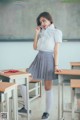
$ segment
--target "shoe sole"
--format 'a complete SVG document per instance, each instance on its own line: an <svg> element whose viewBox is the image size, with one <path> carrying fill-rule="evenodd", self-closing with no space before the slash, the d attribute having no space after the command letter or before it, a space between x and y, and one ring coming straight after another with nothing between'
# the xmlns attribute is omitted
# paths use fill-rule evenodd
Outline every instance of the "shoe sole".
<svg viewBox="0 0 80 120"><path fill-rule="evenodd" d="M49 117L46 119L40 119L43 120L49 120L51 118Z"/></svg>
<svg viewBox="0 0 80 120"><path fill-rule="evenodd" d="M26 113L18 112L18 114L28 114ZM29 113L30 115L32 114L30 113Z"/></svg>

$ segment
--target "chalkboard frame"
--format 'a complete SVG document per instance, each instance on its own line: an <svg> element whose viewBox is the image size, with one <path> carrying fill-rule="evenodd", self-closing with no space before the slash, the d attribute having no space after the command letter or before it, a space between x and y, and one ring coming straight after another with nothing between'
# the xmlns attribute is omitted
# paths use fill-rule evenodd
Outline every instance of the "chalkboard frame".
<svg viewBox="0 0 80 120"><path fill-rule="evenodd" d="M23 39L0 39L0 42L33 42L34 38L25 38L27 39L21 38ZM80 42L80 39L74 38L76 39L72 38L70 39L68 38L63 38L63 40L61 41L66 42Z"/></svg>

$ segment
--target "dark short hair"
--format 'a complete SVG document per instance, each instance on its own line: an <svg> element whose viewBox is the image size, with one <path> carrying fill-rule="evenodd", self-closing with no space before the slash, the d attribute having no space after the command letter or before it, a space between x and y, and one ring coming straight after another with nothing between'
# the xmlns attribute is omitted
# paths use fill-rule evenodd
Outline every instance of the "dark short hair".
<svg viewBox="0 0 80 120"><path fill-rule="evenodd" d="M36 21L38 26L41 25L40 20L41 17L43 17L50 21L51 25L53 22L53 20L51 15L47 12L43 12L37 17Z"/></svg>

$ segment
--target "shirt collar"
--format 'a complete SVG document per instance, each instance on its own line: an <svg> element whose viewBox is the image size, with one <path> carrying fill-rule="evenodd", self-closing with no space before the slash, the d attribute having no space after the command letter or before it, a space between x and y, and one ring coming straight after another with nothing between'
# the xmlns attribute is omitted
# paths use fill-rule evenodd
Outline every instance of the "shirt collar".
<svg viewBox="0 0 80 120"><path fill-rule="evenodd" d="M53 29L54 30L55 29L54 24L49 24L51 25L46 28L47 29L42 29L43 31L49 29Z"/></svg>
<svg viewBox="0 0 80 120"><path fill-rule="evenodd" d="M56 28L54 26L54 24L51 24L48 28L52 29Z"/></svg>

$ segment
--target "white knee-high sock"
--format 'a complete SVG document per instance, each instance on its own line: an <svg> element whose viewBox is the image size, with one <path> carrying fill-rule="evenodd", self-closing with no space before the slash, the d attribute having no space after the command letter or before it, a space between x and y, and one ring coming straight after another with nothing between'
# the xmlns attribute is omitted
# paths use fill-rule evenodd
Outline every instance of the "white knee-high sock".
<svg viewBox="0 0 80 120"><path fill-rule="evenodd" d="M51 111L53 106L53 89L46 91L46 112L50 114Z"/></svg>
<svg viewBox="0 0 80 120"><path fill-rule="evenodd" d="M19 86L21 87L20 91L22 96L25 108L26 109L27 109L26 96L26 86L24 85Z"/></svg>

